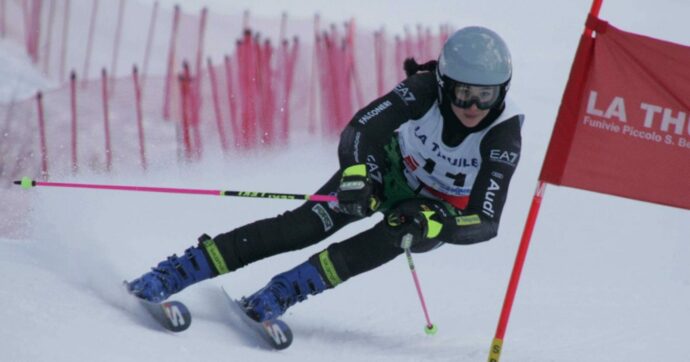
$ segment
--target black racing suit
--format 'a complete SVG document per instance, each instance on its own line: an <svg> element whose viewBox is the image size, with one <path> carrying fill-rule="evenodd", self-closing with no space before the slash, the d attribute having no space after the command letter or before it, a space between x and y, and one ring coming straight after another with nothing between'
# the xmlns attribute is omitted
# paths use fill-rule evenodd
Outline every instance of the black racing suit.
<svg viewBox="0 0 690 362"><path fill-rule="evenodd" d="M414 122L433 107L439 107L443 118L443 143L450 146L458 145L469 135L489 127L503 112L503 105L492 110L480 124L472 128L463 127L446 100L439 105L436 81L432 73L419 73L406 79L393 90L357 112L341 134L338 151L341 170L353 164L366 163L384 206L381 211L386 214L407 198L419 197L418 190L407 189L402 192L390 192L397 178L389 175L401 175L400 151L395 140L397 128L405 122ZM413 251L427 251L444 243L459 244L471 244L488 240L496 236L502 209L506 199L509 182L516 166L521 144L520 130L523 116L516 115L491 128L481 141L480 152L482 161L466 205L461 209L445 203L453 212L452 217L444 218L442 232L438 237L416 246ZM323 203L306 202L299 207L275 217L258 221L217 236L214 240L230 272L255 261L277 254L310 246L326 238L358 218L337 211L337 207ZM381 221L373 227L341 242L332 244L324 251L309 258L323 276L330 273L329 286L334 286L334 272L338 282L375 268L393 259L404 251L392 240L385 221ZM342 173L338 170L316 193L321 194L335 194ZM514 155L511 160L503 160L491 153L497 150ZM481 211L490 200L492 209L490 214ZM462 217L471 218L473 222L466 223ZM400 188L400 176L396 186Z"/></svg>

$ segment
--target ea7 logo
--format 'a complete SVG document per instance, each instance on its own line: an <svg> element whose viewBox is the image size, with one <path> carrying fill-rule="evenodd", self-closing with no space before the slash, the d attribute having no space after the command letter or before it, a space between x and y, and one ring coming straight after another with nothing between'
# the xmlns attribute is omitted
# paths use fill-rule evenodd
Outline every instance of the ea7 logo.
<svg viewBox="0 0 690 362"><path fill-rule="evenodd" d="M367 158L366 163L368 167L368 170L370 178L376 181L381 184L383 183L383 178L377 162L374 156L372 155L368 155Z"/></svg>
<svg viewBox="0 0 690 362"><path fill-rule="evenodd" d="M491 149L489 156L491 161L499 162L511 165L512 166L516 166L518 161L519 156L517 152L512 152L496 149Z"/></svg>
<svg viewBox="0 0 690 362"><path fill-rule="evenodd" d="M410 102L415 101L416 99L414 95L409 89L409 88L401 83L402 84L398 84L394 89L394 91L407 105L409 101Z"/></svg>
<svg viewBox="0 0 690 362"><path fill-rule="evenodd" d="M165 314L168 319L174 327L184 326L186 322L182 313L179 308L175 305L171 304L164 304L164 308Z"/></svg>

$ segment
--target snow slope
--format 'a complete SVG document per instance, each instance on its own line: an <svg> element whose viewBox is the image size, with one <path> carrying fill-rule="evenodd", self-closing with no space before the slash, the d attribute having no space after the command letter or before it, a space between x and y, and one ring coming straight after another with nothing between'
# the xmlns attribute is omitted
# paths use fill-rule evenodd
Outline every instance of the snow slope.
<svg viewBox="0 0 690 362"><path fill-rule="evenodd" d="M423 332L424 321L406 262L401 258L292 308L285 317L297 336L292 347L284 352L267 352L229 326L221 284L238 296L255 291L277 273L286 270L326 247L373 224L376 218L350 226L316 246L253 264L239 271L185 290L177 297L188 305L196 317L189 331L174 335L159 331L120 290L122 280L134 278L171 253L181 253L203 232L214 235L263 217L269 217L295 206L291 201L52 189L16 190L13 201L30 205L30 216L21 222L24 238L0 236L0 358L4 361L188 361L192 360L267 361L485 361L519 239L579 34L590 4L586 2L536 0L527 2L484 1L469 3L440 0L419 10L419 2L378 2L348 1L321 13L361 15L362 26L395 28L418 19L432 25L447 21L456 25L483 24L502 33L512 48L516 71L511 93L527 114L522 161L513 182L498 238L489 242L467 247L446 246L431 253L414 256L431 315L440 328L436 337L426 337ZM686 211L581 191L550 186L547 190L505 341L502 361L631 361L690 360L690 352L684 347L690 297L690 228ZM218 159L187 167L154 166L146 176L135 170L108 177L101 175L81 176L73 181L118 184L311 193L337 169L336 144L310 140L287 150L228 160ZM690 5L685 1L661 0L655 2L607 0L600 15L620 28L690 45L683 15L689 13ZM4 73L45 87L23 63L13 63L7 44L1 43L0 60L16 71ZM310 16L321 2L289 2L291 10ZM263 2L256 12L273 10L276 15L287 2ZM234 12L232 7L217 0L211 7ZM4 83L1 94L12 94Z"/></svg>

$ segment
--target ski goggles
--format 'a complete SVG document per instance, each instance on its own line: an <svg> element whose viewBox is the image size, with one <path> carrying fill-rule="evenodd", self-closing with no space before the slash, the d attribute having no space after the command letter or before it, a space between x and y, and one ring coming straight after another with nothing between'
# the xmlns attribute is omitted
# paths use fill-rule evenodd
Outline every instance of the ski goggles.
<svg viewBox="0 0 690 362"><path fill-rule="evenodd" d="M469 108L474 104L481 110L486 110L495 106L500 97L501 91L501 86L497 85L492 86L474 85L465 84L465 83L454 82L454 83L450 88L450 98L452 103L456 106L464 109Z"/></svg>

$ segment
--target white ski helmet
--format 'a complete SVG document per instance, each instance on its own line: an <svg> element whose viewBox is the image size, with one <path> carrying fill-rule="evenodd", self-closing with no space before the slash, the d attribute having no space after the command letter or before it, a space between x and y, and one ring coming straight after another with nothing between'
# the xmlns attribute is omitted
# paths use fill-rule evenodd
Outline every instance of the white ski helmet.
<svg viewBox="0 0 690 362"><path fill-rule="evenodd" d="M511 56L507 46L501 37L490 29L478 26L472 26L460 29L450 36L445 43L440 55L436 74L439 86L440 100L443 100L443 96L448 96L453 103L460 107L470 107L472 103L476 103L479 108L486 109L498 106L502 103L508 90L512 74L512 65ZM473 99L463 101L456 98L456 90L457 86L475 86L496 87L496 96L491 98L490 102Z"/></svg>

